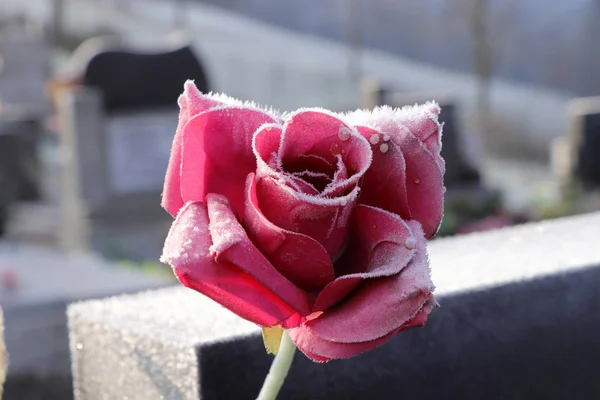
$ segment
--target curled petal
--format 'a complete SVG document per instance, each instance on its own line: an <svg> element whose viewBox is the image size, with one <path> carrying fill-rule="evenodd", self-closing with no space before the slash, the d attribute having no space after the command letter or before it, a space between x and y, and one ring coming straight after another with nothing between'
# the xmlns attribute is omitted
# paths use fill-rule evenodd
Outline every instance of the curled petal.
<svg viewBox="0 0 600 400"><path fill-rule="evenodd" d="M289 330L290 336L298 348L309 358L315 362L327 362L333 359L340 359L349 358L382 345L388 341L397 334L408 329L424 325L435 303L431 302L425 304L416 314L413 318L406 322L400 327L384 336L374 340L364 342L348 343L340 343L326 340L313 334L310 330L302 326L299 326Z"/></svg>
<svg viewBox="0 0 600 400"><path fill-rule="evenodd" d="M374 144L373 161L362 183L362 190L359 203L375 206L397 214L406 219L411 219L411 212L408 200L406 176L407 167L404 155L399 146L394 142L387 142L387 149L385 153L381 152L379 146L383 145L381 137L384 136L378 131L369 127L358 126L358 131L367 139L375 137L378 138L375 146Z"/></svg>
<svg viewBox="0 0 600 400"><path fill-rule="evenodd" d="M256 195L260 208L265 216L269 221L282 229L299 233L311 237L322 245L326 250L330 258L336 256L342 247L348 226L350 215L355 204L358 192L358 187L345 196L332 199L324 199L316 196L308 195L287 186L284 179L273 176L266 176L256 182Z"/></svg>
<svg viewBox="0 0 600 400"><path fill-rule="evenodd" d="M277 269L280 272L296 285L308 291L319 290L334 279L334 270L328 254L320 243L308 236L280 228L269 221L261 212L256 194L256 182L254 174L250 174L246 183L246 200L244 214L244 224L253 242Z"/></svg>
<svg viewBox="0 0 600 400"><path fill-rule="evenodd" d="M414 135L425 144L427 148L434 157L443 175L445 167L444 161L440 154L442 145L441 141L443 124L438 121L438 117L441 111L439 105L433 102L429 102L422 106L416 108L416 116L408 113L400 114L400 122Z"/></svg>
<svg viewBox="0 0 600 400"><path fill-rule="evenodd" d="M300 156L312 155L316 156L339 168L340 163L348 170L341 173L349 179L339 179L322 193L323 197L339 195L356 184L370 166L372 154L369 144L353 127L347 124L336 115L319 109L304 109L290 115L286 118L279 151L279 157L283 166L290 161L296 161Z"/></svg>
<svg viewBox="0 0 600 400"><path fill-rule="evenodd" d="M184 91L177 101L180 108L179 120L175 135L173 142L164 185L162 199L162 207L166 209L171 215L176 216L184 204L181 194L180 183L181 157L183 136L183 129L192 117L209 109L219 106L222 102L209 95L202 94L191 80L187 80L184 85Z"/></svg>
<svg viewBox="0 0 600 400"><path fill-rule="evenodd" d="M423 307L432 301L432 293L434 288L429 275L429 268L424 240L416 241L415 254L408 265L400 273L390 276L367 280L356 289L345 301L334 307L325 311L317 318L305 322L304 326L315 335L328 341L342 343L351 343L371 341L380 338L401 327L416 316ZM412 225L410 229L416 229L417 225Z"/></svg>
<svg viewBox="0 0 600 400"><path fill-rule="evenodd" d="M364 280L399 274L409 263L415 255L418 240L420 242L419 247L423 246L424 238L422 231L418 223L410 222L410 226L396 215L380 209L363 205L357 205L353 212L348 233L348 241L345 252L336 264L337 279L329 284L319 293L314 307L315 311L325 310L340 302Z"/></svg>
<svg viewBox="0 0 600 400"><path fill-rule="evenodd" d="M397 332L391 332L387 335L378 339L372 341L351 343L339 343L326 340L317 336L304 327L300 326L289 330L290 337L294 343L307 357L316 362L326 362L332 359L347 359L377 347L388 341Z"/></svg>
<svg viewBox="0 0 600 400"><path fill-rule="evenodd" d="M204 201L207 193L218 193L226 196L232 204L239 215L243 212L244 196L244 185L247 174L256 170L256 163L251 144L254 132L264 123L270 123L274 122L274 117L261 110L242 107L231 107L227 108L216 108L197 115L190 120L183 131L181 174L181 193L184 202Z"/></svg>
<svg viewBox="0 0 600 400"><path fill-rule="evenodd" d="M443 216L444 198L443 174L437 166L435 160L422 142L410 135L406 135L398 144L405 157L406 163L406 177L407 197L412 219L419 221L422 225L427 238L433 237L437 231Z"/></svg>
<svg viewBox="0 0 600 400"><path fill-rule="evenodd" d="M372 166L365 175L360 203L380 207L398 214L406 219L414 219L421 223L427 238L432 237L437 231L443 215L443 199L444 189L443 184L444 164L439 152L440 148L441 126L437 120L437 105L430 103L422 106L408 107L401 109L392 109L388 107L377 108L372 113L361 111L349 114L346 118L353 123L361 133L374 146ZM386 197L381 193L390 193Z"/></svg>
<svg viewBox="0 0 600 400"><path fill-rule="evenodd" d="M236 218L226 198L223 196L210 193L207 197L208 216L210 221L209 230L212 241L210 250L218 263L228 263L238 266L253 277L260 283L287 303L302 315L306 315L310 310L307 294L292 283L274 268L260 251L254 245L248 237L244 229Z"/></svg>
<svg viewBox="0 0 600 400"><path fill-rule="evenodd" d="M272 326L291 319L298 314L292 307L260 283L249 273L243 269L246 265L240 266L227 262L217 263L208 249L213 245L209 229L209 218L206 204L200 203L189 203L184 206L174 222L165 243L161 261L169 264L182 284L207 296L230 310L241 317L262 326Z"/></svg>

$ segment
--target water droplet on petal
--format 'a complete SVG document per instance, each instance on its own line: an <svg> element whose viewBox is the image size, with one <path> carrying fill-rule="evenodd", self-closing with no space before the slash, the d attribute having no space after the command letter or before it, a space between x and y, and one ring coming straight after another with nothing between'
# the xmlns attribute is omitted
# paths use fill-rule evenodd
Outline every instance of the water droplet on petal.
<svg viewBox="0 0 600 400"><path fill-rule="evenodd" d="M389 149L389 145L386 143L382 143L379 148L380 152L382 153L386 153Z"/></svg>
<svg viewBox="0 0 600 400"><path fill-rule="evenodd" d="M415 238L411 237L406 239L404 244L407 249L411 250L415 248L416 246L416 242Z"/></svg>
<svg viewBox="0 0 600 400"><path fill-rule="evenodd" d="M415 179L414 182L415 184L419 184L420 182L420 180L419 179Z"/></svg>
<svg viewBox="0 0 600 400"><path fill-rule="evenodd" d="M356 172L358 168L358 164L356 162L352 162L350 166L350 170L354 172L355 170Z"/></svg>
<svg viewBox="0 0 600 400"><path fill-rule="evenodd" d="M335 142L331 144L330 148L330 152L335 155L338 154L340 154L342 149L341 150L341 145L337 142Z"/></svg>
<svg viewBox="0 0 600 400"><path fill-rule="evenodd" d="M348 127L341 125L339 129L338 136L338 138L342 141L347 141L351 136L351 131Z"/></svg>
<svg viewBox="0 0 600 400"><path fill-rule="evenodd" d="M383 137L383 141L387 142L388 141L390 140L390 136L386 134L384 134Z"/></svg>
<svg viewBox="0 0 600 400"><path fill-rule="evenodd" d="M443 187L443 193L446 193L447 189L446 187Z"/></svg>
<svg viewBox="0 0 600 400"><path fill-rule="evenodd" d="M379 135L377 134L372 134L369 139L369 140L372 145L376 145L379 141Z"/></svg>

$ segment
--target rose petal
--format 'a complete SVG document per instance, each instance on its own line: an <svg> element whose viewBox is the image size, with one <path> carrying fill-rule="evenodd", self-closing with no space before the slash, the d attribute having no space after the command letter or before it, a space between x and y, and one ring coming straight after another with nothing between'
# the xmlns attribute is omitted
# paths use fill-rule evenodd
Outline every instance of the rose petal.
<svg viewBox="0 0 600 400"><path fill-rule="evenodd" d="M400 327L415 316L420 309L431 299L431 294L434 288L429 275L429 268L424 240L416 241L416 252L409 265L398 274L365 281L347 300L335 307L325 311L317 318L304 323L307 329L319 337L329 341L344 343L364 342L377 339ZM411 225L412 230L417 226Z"/></svg>
<svg viewBox="0 0 600 400"><path fill-rule="evenodd" d="M445 169L444 159L440 156L442 144L441 140L443 123L439 123L438 119L441 109L436 103L427 103L424 106L415 108L416 116L409 113L400 114L399 121L415 135L418 139L422 141L434 157L438 166L443 175Z"/></svg>
<svg viewBox="0 0 600 400"><path fill-rule="evenodd" d="M243 270L301 314L306 316L310 311L310 307L307 293L297 287L273 267L265 257L254 245L248 237L244 229L236 218L225 197L210 193L207 197L208 216L210 221L209 228L213 245L209 248L218 263L224 262L239 266Z"/></svg>
<svg viewBox="0 0 600 400"><path fill-rule="evenodd" d="M249 235L254 243L276 268L280 272L296 285L308 291L318 290L334 279L334 270L328 254L324 248L315 240L305 235L280 228L269 221L261 212L256 194L256 182L254 174L250 174L246 183L246 201L243 221Z"/></svg>
<svg viewBox="0 0 600 400"><path fill-rule="evenodd" d="M385 142L387 146L384 153L381 149L374 151L372 165L366 173L362 185L363 189L359 203L382 208L395 213L406 219L413 219L418 221L422 224L427 238L431 237L436 233L443 215L443 176L433 156L426 147L424 143L420 141L406 129L394 129L390 142ZM365 127L358 127L359 132L367 137L378 132ZM392 132L391 128L386 132Z"/></svg>
<svg viewBox="0 0 600 400"><path fill-rule="evenodd" d="M335 170L339 170L339 156L341 158L350 178L345 184L347 189L356 184L370 166L372 154L369 144L358 132L335 115L324 110L312 109L306 109L290 115L286 120L281 139L279 154L281 165L285 168L286 163L296 161L300 156L312 155L320 157L332 165L338 166ZM326 190L321 196L333 196Z"/></svg>
<svg viewBox="0 0 600 400"><path fill-rule="evenodd" d="M222 103L208 95L202 94L191 80L187 80L184 85L184 93L179 97L178 102L180 109L178 124L173 142L171 153L167 169L162 198L162 207L166 209L171 215L176 216L178 212L183 206L184 202L181 196L180 181L182 141L183 129L192 117L211 108L221 105Z"/></svg>
<svg viewBox="0 0 600 400"><path fill-rule="evenodd" d="M388 107L379 107L370 112L360 110L346 115L345 119L353 124L374 147L372 164L363 181L364 195L360 198L360 203L376 206L398 214L404 218L418 220L423 226L426 236L430 239L436 232L443 214L443 184L444 164L439 152L440 147L441 127L437 119L439 108L434 102L425 105L395 109ZM375 195L370 193L377 190L379 194L387 193L384 187L388 183L390 196ZM406 170L404 180L401 174L402 169ZM398 153L402 153L403 162ZM397 162L397 168L392 167Z"/></svg>
<svg viewBox="0 0 600 400"><path fill-rule="evenodd" d="M309 330L302 326L298 326L288 331L295 345L308 357L315 362L327 362L333 359L347 359L382 345L397 333L397 331L391 332L385 336L371 341L351 343L339 343L326 340L315 335Z"/></svg>
<svg viewBox="0 0 600 400"><path fill-rule="evenodd" d="M338 303L358 286L363 280L395 275L408 265L415 254L418 241L423 242L424 238L420 227L416 222L411 222L414 230L398 216L378 208L362 205L357 205L353 212L348 233L349 240L346 250L340 260L336 261L336 271L338 278L331 282L319 293L313 311L324 310Z"/></svg>
<svg viewBox="0 0 600 400"><path fill-rule="evenodd" d="M358 188L354 188L348 195L332 199L325 199L315 196L308 195L289 188L285 183L284 179L271 176L266 176L257 181L256 192L259 207L267 219L282 229L306 235L314 239L324 247L331 258L337 255L343 244L347 229L350 215L358 194Z"/></svg>
<svg viewBox="0 0 600 400"><path fill-rule="evenodd" d="M370 139L374 135L379 138L373 153L373 161L362 182L362 191L358 203L370 205L384 209L397 214L406 219L411 219L411 214L408 200L406 182L406 162L402 152L395 142L387 142L388 150L383 154L378 147L383 144L381 138L383 135L378 131L368 127L358 126L357 129L366 139Z"/></svg>
<svg viewBox="0 0 600 400"><path fill-rule="evenodd" d="M297 314L295 310L261 284L249 274L237 266L227 262L217 263L209 251L209 247L213 244L209 230L209 219L207 205L202 203L188 203L182 208L173 224L166 240L161 261L171 265L176 275L182 284L207 296L230 310L241 317L262 326L272 326L291 319Z"/></svg>
<svg viewBox="0 0 600 400"><path fill-rule="evenodd" d="M434 236L438 229L443 216L444 201L444 195L443 174L438 167L433 157L422 142L411 135L406 135L397 143L404 155L406 162L406 177L407 197L412 219L419 221L422 225L427 238Z"/></svg>
<svg viewBox="0 0 600 400"><path fill-rule="evenodd" d="M264 123L271 123L275 121L274 117L261 110L242 107L231 107L223 109L216 108L200 114L192 118L183 130L183 146L181 176L181 190L183 201L203 201L208 193L216 193L225 195L232 204L240 216L243 211L244 197L244 185L247 174L256 170L256 162L252 150L252 138L255 131Z"/></svg>
<svg viewBox="0 0 600 400"><path fill-rule="evenodd" d="M388 341L397 334L408 329L419 327L424 325L435 303L433 302L427 302L416 314L413 318L405 323L399 328L380 338L371 341L354 343L339 343L325 340L315 335L309 330L302 326L299 326L289 330L292 340L303 353L314 362L327 362L333 359L338 359L349 358L382 345Z"/></svg>

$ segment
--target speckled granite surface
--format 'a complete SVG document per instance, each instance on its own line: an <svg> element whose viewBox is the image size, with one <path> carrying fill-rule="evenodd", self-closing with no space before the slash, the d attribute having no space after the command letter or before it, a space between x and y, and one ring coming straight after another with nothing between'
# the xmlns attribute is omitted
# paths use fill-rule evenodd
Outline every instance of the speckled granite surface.
<svg viewBox="0 0 600 400"><path fill-rule="evenodd" d="M597 334L600 329L600 247L596 243L600 235L600 213L480 234L434 241L429 248L434 280L441 305L424 328L407 331L380 348L350 360L314 365L299 353L281 395L281 399L398 399L439 399L443 398L532 399L594 398L600 395L600 383L597 379L597 362L600 358ZM75 391L79 400L125 398L130 399L254 399L270 364L270 357L265 354L258 328L240 319L200 295L183 288L172 288L153 292L75 304L68 311Z"/></svg>

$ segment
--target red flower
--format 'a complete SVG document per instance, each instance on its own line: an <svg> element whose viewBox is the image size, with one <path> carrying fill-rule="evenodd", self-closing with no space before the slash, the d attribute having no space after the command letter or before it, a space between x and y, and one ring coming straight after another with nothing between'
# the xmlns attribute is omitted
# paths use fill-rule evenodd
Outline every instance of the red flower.
<svg viewBox="0 0 600 400"><path fill-rule="evenodd" d="M287 329L296 345L314 361L347 358L380 345L400 331L424 324L430 311L436 305L424 241L435 234L442 216L444 164L439 154L441 127L437 120L439 108L434 104L397 110L383 108L372 113L358 112L343 116L320 109L303 109L280 117L254 106L222 96L203 95L189 81L180 100L180 121L175 137L163 195L163 205L176 219L166 240L162 261L170 264L183 284L208 296L242 317L263 326L280 325Z"/></svg>

